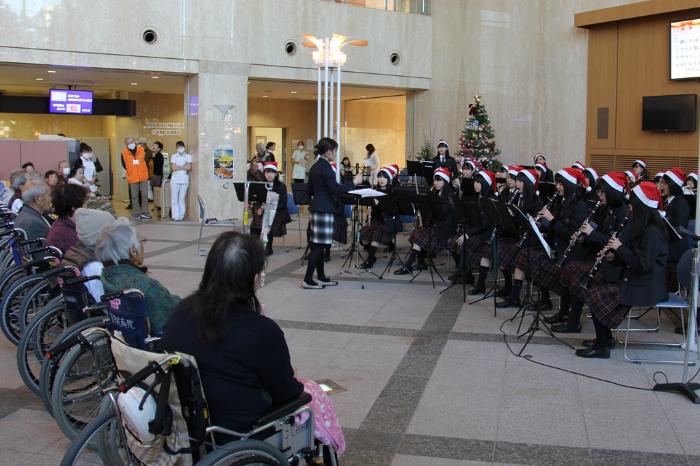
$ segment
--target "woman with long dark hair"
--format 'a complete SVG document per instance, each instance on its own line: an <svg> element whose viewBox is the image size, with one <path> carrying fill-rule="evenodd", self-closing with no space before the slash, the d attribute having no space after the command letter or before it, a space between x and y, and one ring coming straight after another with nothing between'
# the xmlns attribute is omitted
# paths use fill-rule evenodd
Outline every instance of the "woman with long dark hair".
<svg viewBox="0 0 700 466"><path fill-rule="evenodd" d="M371 209L370 223L361 228L360 233L360 242L367 252L367 259L359 266L364 269L371 269L376 262L376 254L378 247L390 244L400 222L400 218L394 202L388 201L383 197L374 198L374 204ZM392 191L398 184L399 167L396 165L390 165L381 168L377 174L377 183L375 189L389 196Z"/></svg>
<svg viewBox="0 0 700 466"><path fill-rule="evenodd" d="M614 233L619 230L629 215L629 211L625 197L628 192L625 173L620 172L611 172L600 178L595 190L602 205L599 211L599 215L590 222L584 223L581 228L580 241L575 247L584 249L583 257L579 259L570 261L562 267L560 275L560 283L561 287L559 312L554 316L548 318L549 323L559 323L551 327L553 331L563 333L579 333L581 329L580 319L583 303L575 297L574 288L581 287L582 281L586 279L594 264L598 253L608 242ZM611 270L607 272L608 277L619 276L620 271L615 272ZM600 278L601 274L595 274Z"/></svg>
<svg viewBox="0 0 700 466"><path fill-rule="evenodd" d="M611 330L621 324L631 307L649 307L668 297L665 277L668 254L667 230L659 211L663 207L661 194L653 183L644 181L632 189L630 197L631 219L621 238L611 238L606 246L606 260L619 263L624 271L620 280L616 282L601 281L594 286L582 292L582 299L591 309L597 339L590 341L584 341L584 348L577 350L575 355L586 358L609 358L610 350L614 343Z"/></svg>
<svg viewBox="0 0 700 466"><path fill-rule="evenodd" d="M674 167L664 172L660 186L660 190L663 197L664 209L666 213L665 219L677 230L680 227L687 228L690 217L690 208L686 199L683 193L683 186L685 182L685 174L681 168ZM679 239L675 236L670 238L669 244L668 265L668 282L669 288L673 289L677 288L676 271L676 265L683 253L691 246L686 237Z"/></svg>

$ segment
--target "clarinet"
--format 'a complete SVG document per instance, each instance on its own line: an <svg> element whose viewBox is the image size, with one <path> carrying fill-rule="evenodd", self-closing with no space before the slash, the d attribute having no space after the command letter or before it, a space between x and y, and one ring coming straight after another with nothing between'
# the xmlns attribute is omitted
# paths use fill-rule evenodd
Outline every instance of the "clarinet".
<svg viewBox="0 0 700 466"><path fill-rule="evenodd" d="M608 247L601 250L601 251L594 264L585 278L582 284L583 289L588 289L590 283L595 277L603 262L608 251ZM630 217L628 213L611 237L612 238L617 238L622 232Z"/></svg>
<svg viewBox="0 0 700 466"><path fill-rule="evenodd" d="M589 222L594 215L595 215L601 204L598 200L589 214L582 223L578 230L573 234L571 239L567 247L564 251L560 259L557 261L556 266L557 268L561 268L569 255L575 246L582 233L581 229L585 224Z"/></svg>
<svg viewBox="0 0 700 466"><path fill-rule="evenodd" d="M517 247L520 248L524 245L527 240L530 231L528 227L523 235L520 241L518 242ZM548 210L551 208L559 194L557 193L552 196L546 205L542 210L546 209ZM536 221L538 221L540 217L539 218L539 213L538 213Z"/></svg>

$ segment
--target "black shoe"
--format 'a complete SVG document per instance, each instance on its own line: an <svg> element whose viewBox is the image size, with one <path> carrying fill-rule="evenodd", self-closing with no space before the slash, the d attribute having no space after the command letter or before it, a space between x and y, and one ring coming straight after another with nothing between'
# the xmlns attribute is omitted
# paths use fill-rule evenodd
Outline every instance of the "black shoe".
<svg viewBox="0 0 700 466"><path fill-rule="evenodd" d="M368 270L372 268L376 261L373 261L369 259L366 260L360 264L359 268L362 269Z"/></svg>
<svg viewBox="0 0 700 466"><path fill-rule="evenodd" d="M496 304L496 308L502 309L503 308L510 308L515 307L517 308L521 306L521 303L517 300L514 301L509 298L508 298L503 301L499 303Z"/></svg>
<svg viewBox="0 0 700 466"><path fill-rule="evenodd" d="M470 290L468 294L472 296L485 294L486 290L484 286L480 287L476 287L471 290Z"/></svg>
<svg viewBox="0 0 700 466"><path fill-rule="evenodd" d="M330 251L328 250L327 249L324 253L324 261L325 263L329 263L331 259L330 256Z"/></svg>
<svg viewBox="0 0 700 466"><path fill-rule="evenodd" d="M593 358L608 359L610 356L610 351L608 347L600 348L593 347L589 348L585 348L577 349L575 355L584 358Z"/></svg>
<svg viewBox="0 0 700 466"><path fill-rule="evenodd" d="M551 300L541 300L529 306L531 310L539 311L543 311L552 310L553 308Z"/></svg>
<svg viewBox="0 0 700 466"><path fill-rule="evenodd" d="M583 330L582 329L580 325L574 328L570 328L567 323L561 323L563 324L553 325L551 328L552 331L558 333L579 333Z"/></svg>
<svg viewBox="0 0 700 466"><path fill-rule="evenodd" d="M511 290L507 288L499 288L497 292L496 291L496 296L500 298L506 298L510 296Z"/></svg>
<svg viewBox="0 0 700 466"><path fill-rule="evenodd" d="M452 274L451 274L447 277L449 282L456 283L461 277L461 273L457 272Z"/></svg>
<svg viewBox="0 0 700 466"><path fill-rule="evenodd" d="M403 267L399 269L395 271L394 270L394 275L408 275L412 274L412 269L409 267Z"/></svg>
<svg viewBox="0 0 700 466"><path fill-rule="evenodd" d="M317 282L321 285L325 287L330 286L337 286L339 282L326 278L317 278Z"/></svg>
<svg viewBox="0 0 700 466"><path fill-rule="evenodd" d="M566 322L568 316L557 313L551 316L546 317L543 319L545 323L550 324L556 324Z"/></svg>
<svg viewBox="0 0 700 466"><path fill-rule="evenodd" d="M582 343L584 347L592 348L596 344L596 340L594 339L586 339L588 340L583 340ZM616 343L615 339L611 339L608 343L608 348L610 349L614 349L616 345Z"/></svg>

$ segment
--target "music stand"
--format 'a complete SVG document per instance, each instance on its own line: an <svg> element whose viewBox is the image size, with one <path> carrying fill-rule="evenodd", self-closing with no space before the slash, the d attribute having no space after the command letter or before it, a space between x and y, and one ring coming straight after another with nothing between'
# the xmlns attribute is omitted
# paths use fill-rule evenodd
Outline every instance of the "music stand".
<svg viewBox="0 0 700 466"><path fill-rule="evenodd" d="M267 187L271 183L252 181L247 181L243 182L233 182L238 201L243 203L245 213L248 209L250 202L259 202L264 203L266 199L268 190ZM244 220L243 225L243 232L246 233L246 223Z"/></svg>
<svg viewBox="0 0 700 466"><path fill-rule="evenodd" d="M417 195L409 191L397 189L390 195L380 199L383 209L386 207L390 214L396 213L398 216L405 215L415 216L415 209L414 205ZM403 268L407 267L405 263L398 253L398 247L396 239L398 231L392 233L391 247L392 245L391 255L388 262L379 278L381 280L386 273L390 270L397 259Z"/></svg>
<svg viewBox="0 0 700 466"><path fill-rule="evenodd" d="M311 201L310 197L306 191L307 187L307 183L292 183L291 186L294 203L298 206L306 205L310 205ZM302 239L301 226L301 212L300 208L298 214L299 234L299 248L301 248ZM309 247L308 242L304 253L302 256L302 266L304 260L307 256Z"/></svg>
<svg viewBox="0 0 700 466"><path fill-rule="evenodd" d="M374 196L371 197L360 194L350 192L341 194L340 199L343 204L350 204L354 206L352 218L352 236L350 248L348 250L343 263L341 266L341 270L337 275L345 273L352 274L350 268L353 258L355 259L356 276L360 276L360 260L364 261L365 259L362 255L360 250L357 246L359 238L360 206L372 207ZM370 270L364 270L363 273L369 273L378 278L379 276ZM364 285L361 286L364 290Z"/></svg>
<svg viewBox="0 0 700 466"><path fill-rule="evenodd" d="M439 199L428 194L418 194L417 197L416 207L420 213L424 228L428 228L429 234L429 243L432 243L433 226L443 219L442 207ZM432 256L432 252L426 251L426 259L428 263L428 269L430 272L432 285L435 289L434 273L437 274L441 281L446 282L437 269ZM413 276L409 283L411 283L423 272L420 269L417 274Z"/></svg>
<svg viewBox="0 0 700 466"><path fill-rule="evenodd" d="M455 206L455 214L458 225L458 237L464 235L466 225L470 223L470 212L477 212L474 208L476 205L471 198L465 196L459 199L461 200ZM460 262L459 260L458 269L462 283L463 298L463 302L466 302L466 282L465 278L467 270L471 268L470 264L471 260L471 255L467 260L466 240L462 240ZM441 294L447 291L457 284L456 282L451 284L438 293Z"/></svg>
<svg viewBox="0 0 700 466"><path fill-rule="evenodd" d="M423 176L423 168L422 161L407 161L407 169L408 175L413 177L414 181L415 188L415 192L417 193L419 192L418 183L418 176Z"/></svg>

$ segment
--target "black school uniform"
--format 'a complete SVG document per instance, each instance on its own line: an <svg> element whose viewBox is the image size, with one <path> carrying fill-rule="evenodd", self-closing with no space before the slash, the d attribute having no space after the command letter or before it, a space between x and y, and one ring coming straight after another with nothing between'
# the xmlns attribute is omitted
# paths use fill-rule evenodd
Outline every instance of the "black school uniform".
<svg viewBox="0 0 700 466"><path fill-rule="evenodd" d="M449 239L453 236L457 226L455 211L455 206L456 200L454 195L450 186L446 185L442 194L434 190L431 190L429 196L434 199L438 199L441 210L441 218L430 226L419 228L413 231L409 238L410 242L419 246L423 250L434 253L447 247Z"/></svg>

